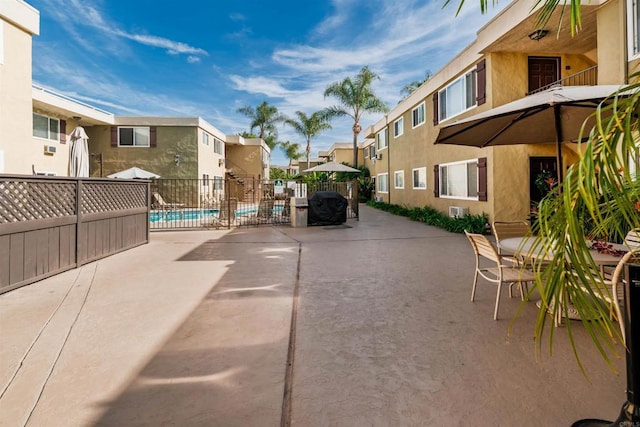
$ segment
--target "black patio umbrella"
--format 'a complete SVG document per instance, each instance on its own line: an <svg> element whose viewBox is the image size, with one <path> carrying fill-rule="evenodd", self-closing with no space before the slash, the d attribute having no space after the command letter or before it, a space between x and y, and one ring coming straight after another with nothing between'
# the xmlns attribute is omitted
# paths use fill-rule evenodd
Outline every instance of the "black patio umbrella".
<svg viewBox="0 0 640 427"><path fill-rule="evenodd" d="M501 145L555 143L557 147L558 180L563 180L562 142L576 142L583 124L589 119L585 129L589 130L595 119L591 116L601 102L622 87L615 85L599 85L597 86L557 86L467 118L452 123L441 128L435 143L481 147Z"/></svg>

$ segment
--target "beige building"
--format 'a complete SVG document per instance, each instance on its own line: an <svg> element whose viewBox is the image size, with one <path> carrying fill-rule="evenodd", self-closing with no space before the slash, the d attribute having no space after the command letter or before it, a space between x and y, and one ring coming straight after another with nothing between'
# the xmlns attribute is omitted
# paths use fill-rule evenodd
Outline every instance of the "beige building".
<svg viewBox="0 0 640 427"><path fill-rule="evenodd" d="M223 179L225 172L225 143L226 135L199 117L134 117L116 116L111 126L84 126L89 138L89 148L92 155L90 174L94 176L105 176L135 166L159 175L164 178L206 179Z"/></svg>
<svg viewBox="0 0 640 427"><path fill-rule="evenodd" d="M327 161L339 163L346 163L352 166L353 162L353 142L338 142L333 144L327 151L322 151L318 153L319 157L328 159ZM360 145L358 148L358 164L361 165L363 160L362 156L363 150Z"/></svg>
<svg viewBox="0 0 640 427"><path fill-rule="evenodd" d="M221 180L226 177L233 178L237 175L250 176L260 180L269 177L270 150L261 139L247 139L234 135L227 135L200 117L133 117L119 116L68 97L53 90L32 84L32 36L39 33L39 12L22 0L1 0L0 5L0 134L0 173L69 176L71 140L70 135L77 126L83 126L89 137L90 175L96 177L105 176L135 166L155 173L164 178L180 178L213 180L212 191L221 191Z"/></svg>
<svg viewBox="0 0 640 427"><path fill-rule="evenodd" d="M32 125L31 121L32 107L31 91L32 59L32 36L39 34L39 12L21 0L2 0L0 4L0 158L0 173L9 172L9 166L18 163L23 163L26 156L31 157L43 156L43 145L27 145L32 139ZM23 170L31 175L31 165ZM11 149L18 144L22 146L22 150Z"/></svg>
<svg viewBox="0 0 640 427"><path fill-rule="evenodd" d="M636 10L631 0L611 0L582 4L582 31L572 38L568 29L569 20L565 18L560 36L556 37L560 8L547 26L548 32L535 33L536 12L531 12L531 1L516 0L478 31L476 40L379 121L365 130L365 135L374 141L364 147L365 162L376 179L376 198L387 202L412 206L430 206L445 212L488 213L490 220L511 220L527 218L531 204L537 199L535 179L542 171L556 168L554 145L537 144L476 148L446 145L434 145L440 127L521 98L533 91L551 83L566 85L625 84L639 56L637 44L628 41L638 40L638 19L627 19L626 10ZM567 166L576 160L577 145L564 143L563 162Z"/></svg>
<svg viewBox="0 0 640 427"><path fill-rule="evenodd" d="M314 167L327 162L327 158L320 155L324 152L320 152L318 157L310 157L307 162L307 158L302 158L295 160L291 162L290 171L289 173L292 175L304 174L304 170Z"/></svg>

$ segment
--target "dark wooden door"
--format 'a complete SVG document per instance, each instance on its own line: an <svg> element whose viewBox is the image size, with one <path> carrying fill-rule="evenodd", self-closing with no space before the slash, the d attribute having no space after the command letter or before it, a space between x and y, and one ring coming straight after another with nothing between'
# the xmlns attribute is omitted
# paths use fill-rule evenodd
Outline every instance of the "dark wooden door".
<svg viewBox="0 0 640 427"><path fill-rule="evenodd" d="M560 57L528 57L528 69L529 74L528 78L529 82L529 92L533 91L544 86L551 84L560 79Z"/></svg>
<svg viewBox="0 0 640 427"><path fill-rule="evenodd" d="M556 157L530 157L530 200L532 204L536 204L547 194L535 183L539 176L544 176L548 175L557 181L558 176L557 173L557 161Z"/></svg>

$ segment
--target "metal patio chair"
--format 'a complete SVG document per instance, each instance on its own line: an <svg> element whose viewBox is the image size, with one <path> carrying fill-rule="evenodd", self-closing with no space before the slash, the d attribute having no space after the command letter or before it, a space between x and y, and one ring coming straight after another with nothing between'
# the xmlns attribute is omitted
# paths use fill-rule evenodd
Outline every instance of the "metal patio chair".
<svg viewBox="0 0 640 427"><path fill-rule="evenodd" d="M504 239L515 237L523 237L531 235L530 224L526 221L494 221L492 224L492 229L496 242L498 253L503 256L508 256L516 262L520 263L524 260L514 256L513 252L506 250L501 246L500 241Z"/></svg>
<svg viewBox="0 0 640 427"><path fill-rule="evenodd" d="M512 288L515 284L519 286L522 300L525 300L525 290L528 291L526 284L535 281L535 277L532 271L519 264L515 264L507 258L500 255L494 245L484 235L469 233L465 229L465 233L474 251L476 262L473 285L472 290L471 301L475 300L476 287L479 275L486 280L497 285L496 301L494 312L494 320L498 320L498 313L502 286L503 282L509 284L509 296L512 297Z"/></svg>
<svg viewBox="0 0 640 427"><path fill-rule="evenodd" d="M619 262L614 269L610 279L604 278L600 275L594 275L595 281L595 287L592 285L590 290L583 286L582 290L586 292L590 295L593 291L593 296L605 302L609 308L611 318L616 320L619 325L624 342L625 340L625 327L622 315L621 305L624 301L624 266L628 263L640 263L640 247L636 247L622 256Z"/></svg>

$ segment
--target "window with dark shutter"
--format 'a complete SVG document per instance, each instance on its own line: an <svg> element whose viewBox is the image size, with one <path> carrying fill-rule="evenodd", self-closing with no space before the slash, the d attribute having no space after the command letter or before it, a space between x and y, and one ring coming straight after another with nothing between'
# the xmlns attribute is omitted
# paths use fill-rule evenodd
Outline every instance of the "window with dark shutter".
<svg viewBox="0 0 640 427"><path fill-rule="evenodd" d="M476 68L477 70L477 105L483 105L486 101L486 60L484 59L478 63Z"/></svg>
<svg viewBox="0 0 640 427"><path fill-rule="evenodd" d="M438 106L438 92L435 92L433 96L433 122L434 126L438 124L439 123Z"/></svg>
<svg viewBox="0 0 640 427"><path fill-rule="evenodd" d="M487 157L483 158L478 158L477 168L478 176L478 201L487 201Z"/></svg>
<svg viewBox="0 0 640 427"><path fill-rule="evenodd" d="M439 181L440 183L439 176L439 165L437 164L435 165L434 166L434 180L433 178L434 185L433 183L434 188L433 193L434 193L434 197L439 197Z"/></svg>
<svg viewBox="0 0 640 427"><path fill-rule="evenodd" d="M117 147L118 145L118 129L116 126L112 126L111 129L111 147Z"/></svg>
<svg viewBox="0 0 640 427"><path fill-rule="evenodd" d="M64 120L60 120L60 143L62 144L66 144L67 140L66 129L66 121Z"/></svg>
<svg viewBox="0 0 640 427"><path fill-rule="evenodd" d="M150 146L151 148L155 148L157 145L156 127L150 127L150 142L149 140Z"/></svg>

